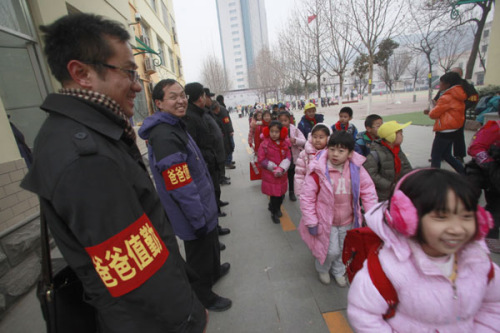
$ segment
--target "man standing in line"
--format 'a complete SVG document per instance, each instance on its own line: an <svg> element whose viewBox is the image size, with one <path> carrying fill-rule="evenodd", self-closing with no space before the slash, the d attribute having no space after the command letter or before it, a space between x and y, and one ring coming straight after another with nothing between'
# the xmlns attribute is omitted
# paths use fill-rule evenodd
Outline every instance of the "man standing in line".
<svg viewBox="0 0 500 333"><path fill-rule="evenodd" d="M144 120L143 124L139 131L141 138L148 141L148 149L150 165L159 195L164 208L172 222L176 235L184 241L187 264L197 273L199 279L192 282L192 286L203 305L210 311L224 311L230 308L232 304L231 300L220 296L212 291L213 285L223 276L227 274L230 268L230 263L220 264L220 251L217 228L218 218L217 207L213 185L207 165L196 143L188 132L183 120L185 116L188 100L184 89L176 80L167 79L159 82L153 89L153 99L159 111Z"/></svg>
<svg viewBox="0 0 500 333"><path fill-rule="evenodd" d="M216 100L220 105L220 112L217 116L222 119L224 126L224 133L228 133L230 145L230 149L227 153L227 157L225 165L227 169L235 169L235 163L233 160L233 153L235 148L234 135L234 131L231 118L224 102L224 95L217 95ZM226 177L225 181L229 183L230 178ZM225 182L220 182L224 184Z"/></svg>
<svg viewBox="0 0 500 333"><path fill-rule="evenodd" d="M61 253L82 282L86 299L96 309L99 332L113 333L134 332L202 332L206 325L206 312L191 287L172 227L164 211L135 142L135 133L128 120L134 114L134 97L142 90L129 41L130 35L120 23L89 14L74 14L57 19L53 24L39 28L44 33L45 51L52 74L64 86L58 93L48 94L41 108L49 114L36 139L33 166L20 186L39 195L41 213L45 218Z"/></svg>

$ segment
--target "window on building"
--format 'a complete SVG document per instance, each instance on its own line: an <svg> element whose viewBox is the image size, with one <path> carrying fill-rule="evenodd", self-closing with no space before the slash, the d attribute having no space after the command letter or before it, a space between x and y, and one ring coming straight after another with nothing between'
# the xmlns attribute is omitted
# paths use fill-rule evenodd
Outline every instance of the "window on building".
<svg viewBox="0 0 500 333"><path fill-rule="evenodd" d="M238 89L243 89L246 87L243 85L238 85Z"/></svg>
<svg viewBox="0 0 500 333"><path fill-rule="evenodd" d="M154 11L156 11L156 0L149 0L149 3L151 7L153 10Z"/></svg>
<svg viewBox="0 0 500 333"><path fill-rule="evenodd" d="M484 72L480 72L475 75L477 75L476 84L477 85L483 85L484 83L484 76L485 76Z"/></svg>
<svg viewBox="0 0 500 333"><path fill-rule="evenodd" d="M241 40L240 39L238 36L237 38L233 38L232 40L233 42L237 42Z"/></svg>
<svg viewBox="0 0 500 333"><path fill-rule="evenodd" d="M229 11L229 14L236 14L236 9L233 9Z"/></svg>
<svg viewBox="0 0 500 333"><path fill-rule="evenodd" d="M231 2L227 5L230 7L232 7L236 6L236 3L235 2Z"/></svg>
<svg viewBox="0 0 500 333"><path fill-rule="evenodd" d="M237 78L237 82L244 82L244 79L243 78L239 78L238 80Z"/></svg>
<svg viewBox="0 0 500 333"><path fill-rule="evenodd" d="M242 58L237 58L236 57L235 62L241 62L242 60Z"/></svg>
<svg viewBox="0 0 500 333"><path fill-rule="evenodd" d="M158 51L159 53L161 58L163 59L164 58L163 55L164 43L157 35L157 39Z"/></svg>
<svg viewBox="0 0 500 333"><path fill-rule="evenodd" d="M171 27L170 23L168 10L164 3L163 2L161 3L162 9L162 13L163 21L168 31L171 31Z"/></svg>
<svg viewBox="0 0 500 333"><path fill-rule="evenodd" d="M151 46L150 37L149 27L147 26L143 23L140 24L141 28L141 34L140 38L143 43L150 47Z"/></svg>
<svg viewBox="0 0 500 333"><path fill-rule="evenodd" d="M168 47L169 59L169 66L172 73L176 72L175 71L174 58L173 51L169 48Z"/></svg>
<svg viewBox="0 0 500 333"><path fill-rule="evenodd" d="M484 39L485 38L489 36L489 30L484 30L483 35Z"/></svg>
<svg viewBox="0 0 500 333"><path fill-rule="evenodd" d="M237 19L237 17L233 16L235 17L231 17L230 20L231 21L236 21Z"/></svg>
<svg viewBox="0 0 500 333"><path fill-rule="evenodd" d="M239 44L237 44L233 46L234 49L241 48L241 45Z"/></svg>
<svg viewBox="0 0 500 333"><path fill-rule="evenodd" d="M231 28L238 28L238 24L236 22L235 24L231 24Z"/></svg>
<svg viewBox="0 0 500 333"><path fill-rule="evenodd" d="M245 73L241 71L236 73L238 75L242 75Z"/></svg>
<svg viewBox="0 0 500 333"><path fill-rule="evenodd" d="M485 54L487 52L488 46L489 45L482 45L481 50L482 53Z"/></svg>
<svg viewBox="0 0 500 333"><path fill-rule="evenodd" d="M233 31L232 30L232 35L236 35L239 34L239 31L237 30Z"/></svg>
<svg viewBox="0 0 500 333"><path fill-rule="evenodd" d="M238 51L233 53L235 54L233 55L237 56L241 55L241 51Z"/></svg>
<svg viewBox="0 0 500 333"><path fill-rule="evenodd" d="M242 65L238 65L234 68L238 69L242 69L244 67Z"/></svg>
<svg viewBox="0 0 500 333"><path fill-rule="evenodd" d="M182 70L182 64L181 59L177 57L177 73L179 77L183 75Z"/></svg>

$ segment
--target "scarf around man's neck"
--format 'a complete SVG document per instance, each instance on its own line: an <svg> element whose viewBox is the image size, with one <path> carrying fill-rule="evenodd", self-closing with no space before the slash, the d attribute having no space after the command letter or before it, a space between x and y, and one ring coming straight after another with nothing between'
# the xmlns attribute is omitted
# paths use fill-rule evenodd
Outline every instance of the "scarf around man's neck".
<svg viewBox="0 0 500 333"><path fill-rule="evenodd" d="M399 157L400 147L399 145L393 147L383 140L381 140L381 143L390 150L394 157L394 165L395 169L396 179L398 178L401 171L401 161Z"/></svg>
<svg viewBox="0 0 500 333"><path fill-rule="evenodd" d="M135 144L136 136L135 132L133 129L129 120L123 112L120 106L114 100L103 94L93 91L84 89L76 88L64 88L59 90L60 94L76 97L85 100L103 107L108 110L114 115L118 117L119 119L109 117L103 109L99 108L97 110L123 128L126 139L130 140Z"/></svg>

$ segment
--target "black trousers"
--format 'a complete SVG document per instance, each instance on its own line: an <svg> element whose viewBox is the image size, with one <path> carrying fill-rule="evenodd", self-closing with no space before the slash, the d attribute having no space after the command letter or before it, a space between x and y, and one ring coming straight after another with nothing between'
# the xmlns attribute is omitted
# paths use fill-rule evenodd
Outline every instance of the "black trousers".
<svg viewBox="0 0 500 333"><path fill-rule="evenodd" d="M191 284L198 298L205 307L212 305L218 296L212 291L212 287L215 282L220 276L220 251L217 228L215 228L202 239L184 241L186 257L186 261L192 270L197 274L199 279L195 280Z"/></svg>
<svg viewBox="0 0 500 333"><path fill-rule="evenodd" d="M289 193L294 193L294 181L295 169L295 165L292 160L292 162L288 171L287 175L288 177Z"/></svg>
<svg viewBox="0 0 500 333"><path fill-rule="evenodd" d="M216 202L217 202L218 211L220 212L220 196L221 198L220 174L219 165L215 165L213 168L209 168L209 172L211 177L215 193Z"/></svg>
<svg viewBox="0 0 500 333"><path fill-rule="evenodd" d="M453 143L453 156L455 157L459 157L463 158L467 156L466 151L466 147L464 131L464 127L463 127L458 130L456 135L455 140Z"/></svg>
<svg viewBox="0 0 500 333"><path fill-rule="evenodd" d="M279 212L284 199L284 195L280 196L270 196L270 209L272 214L275 214Z"/></svg>

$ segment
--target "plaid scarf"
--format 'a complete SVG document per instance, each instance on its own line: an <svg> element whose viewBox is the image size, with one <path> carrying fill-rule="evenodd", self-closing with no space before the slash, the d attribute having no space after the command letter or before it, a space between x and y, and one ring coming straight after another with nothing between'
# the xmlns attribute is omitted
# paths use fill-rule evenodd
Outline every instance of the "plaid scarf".
<svg viewBox="0 0 500 333"><path fill-rule="evenodd" d="M121 108L114 100L103 94L93 91L84 89L76 88L64 88L59 90L59 94L67 95L79 98L85 100L103 107L107 110L111 111L113 115L117 116L118 120L114 117L110 117L105 110L98 108L97 110L112 120L117 124L124 129L124 134L127 140L135 144L136 136L135 131L134 131L128 118L126 117Z"/></svg>

